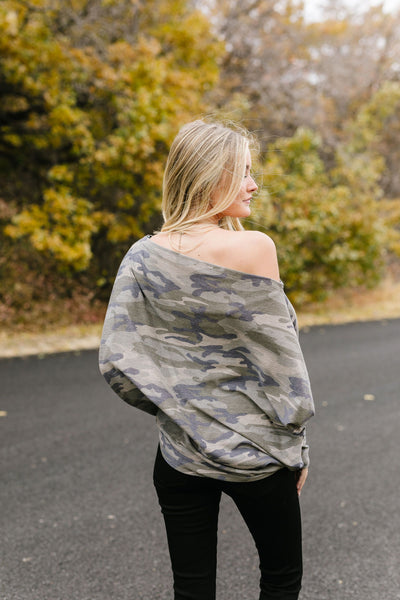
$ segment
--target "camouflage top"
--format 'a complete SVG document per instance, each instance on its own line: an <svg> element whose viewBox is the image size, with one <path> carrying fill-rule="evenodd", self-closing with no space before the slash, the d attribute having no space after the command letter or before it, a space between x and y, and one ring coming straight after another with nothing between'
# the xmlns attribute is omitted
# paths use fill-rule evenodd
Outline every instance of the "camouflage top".
<svg viewBox="0 0 400 600"><path fill-rule="evenodd" d="M308 449L305 436L305 422L315 413L307 371L299 344L295 313L285 293L281 282L208 263L157 245L147 236L134 244L124 258L117 275L106 315L100 350L100 369L113 390L128 403L157 417L162 454L168 463L181 472L233 481L255 480L270 475L280 468L300 469L308 464Z"/></svg>

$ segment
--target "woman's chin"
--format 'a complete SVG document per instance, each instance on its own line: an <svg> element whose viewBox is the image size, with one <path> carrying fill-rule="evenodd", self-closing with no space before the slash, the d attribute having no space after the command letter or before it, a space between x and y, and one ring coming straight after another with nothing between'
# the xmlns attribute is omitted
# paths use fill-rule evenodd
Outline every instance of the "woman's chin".
<svg viewBox="0 0 400 600"><path fill-rule="evenodd" d="M232 218L245 218L251 215L251 207L248 205L244 205L240 207L239 207L235 210L231 209L223 212L223 216L228 216Z"/></svg>

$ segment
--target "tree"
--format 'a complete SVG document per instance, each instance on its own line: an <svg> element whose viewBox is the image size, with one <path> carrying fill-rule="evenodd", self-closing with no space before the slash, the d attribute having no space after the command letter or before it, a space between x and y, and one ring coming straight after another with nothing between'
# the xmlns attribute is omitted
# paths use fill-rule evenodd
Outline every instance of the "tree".
<svg viewBox="0 0 400 600"><path fill-rule="evenodd" d="M320 132L329 158L344 140L346 122L351 120L362 105L367 102L386 80L397 80L400 57L400 13L386 13L381 5L366 8L360 3L355 11L344 2L327 2L321 9L321 18L314 23L304 19L304 3L299 0L225 0L221 1L208 0L207 6L217 33L225 43L226 50L221 65L221 83L212 93L214 102L221 108L243 119L251 129L259 132L265 150L276 137L292 135L298 127L308 127Z"/></svg>
<svg viewBox="0 0 400 600"><path fill-rule="evenodd" d="M400 13L385 13L382 5L371 7L367 10L352 12L350 8L346 8L340 3L330 3L335 6L333 13L328 11L324 20L309 25L309 45L311 60L308 69L313 81L314 95L313 112L307 115L307 124L318 130L323 136L325 143L334 148L343 141L346 131L346 124L386 81L398 78L398 62L400 58L399 34L400 30Z"/></svg>
<svg viewBox="0 0 400 600"><path fill-rule="evenodd" d="M385 162L385 166L381 183L386 196L391 197L400 197L400 175L399 171L400 157L399 141L400 137L400 82L385 81L359 110L352 121L348 123L347 129L351 150L356 153L369 151L372 156L382 156Z"/></svg>
<svg viewBox="0 0 400 600"><path fill-rule="evenodd" d="M353 121L348 124L348 152L353 156L368 156L369 164L381 162L380 177L380 185L383 191L384 198L379 203L380 212L385 218L388 228L387 250L395 256L400 257L400 180L399 171L400 151L399 147L400 131L400 82L385 81L367 103L360 108ZM364 173L360 172L359 177L362 181Z"/></svg>
<svg viewBox="0 0 400 600"><path fill-rule="evenodd" d="M262 226L270 233L277 244L281 273L287 291L298 305L314 300L324 299L333 289L358 284L372 285L378 281L382 272L384 244L386 232L376 201L380 193L377 183L380 173L381 162L369 163L365 156L354 159L337 155L335 169L328 171L321 157L321 139L310 130L300 129L291 137L282 138L271 145L262 172L263 184L267 192L261 196L254 220L257 227ZM364 184L360 185L359 171L362 167Z"/></svg>
<svg viewBox="0 0 400 600"><path fill-rule="evenodd" d="M32 247L66 272L90 270L94 281L107 283L115 274L116 265L128 243L143 235L149 226L158 222L163 165L169 144L181 124L204 110L203 95L216 81L218 75L217 60L222 47L212 36L207 18L182 0L139 2L108 0L73 0L50 2L46 0L7 0L0 5L0 91L2 98L0 110L0 179L5 198L15 215L5 231L9 237L26 239Z"/></svg>
<svg viewBox="0 0 400 600"><path fill-rule="evenodd" d="M217 1L209 0L208 7L217 34L225 43L225 51L221 64L221 84L212 91L212 101L222 110L244 121L249 128L258 132L264 149L278 136L291 135L299 125L299 115L297 110L303 110L311 96L311 85L304 76L304 68L309 62L307 43L307 27L304 21L303 2L287 0L227 0Z"/></svg>

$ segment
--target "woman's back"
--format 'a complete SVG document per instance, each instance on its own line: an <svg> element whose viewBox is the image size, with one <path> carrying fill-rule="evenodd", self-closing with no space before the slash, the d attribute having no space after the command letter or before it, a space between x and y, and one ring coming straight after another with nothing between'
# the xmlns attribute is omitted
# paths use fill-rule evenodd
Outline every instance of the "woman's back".
<svg viewBox="0 0 400 600"><path fill-rule="evenodd" d="M216 226L207 227L193 228L187 233L159 233L153 236L151 240L161 246L199 260L239 271L273 279L280 281L276 251L274 243L267 235L257 231L231 231L222 229Z"/></svg>

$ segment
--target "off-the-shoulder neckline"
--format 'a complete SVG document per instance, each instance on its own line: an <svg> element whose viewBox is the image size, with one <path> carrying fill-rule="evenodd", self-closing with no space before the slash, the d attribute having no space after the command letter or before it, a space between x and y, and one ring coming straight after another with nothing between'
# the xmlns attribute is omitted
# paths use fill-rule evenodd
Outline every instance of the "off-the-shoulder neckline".
<svg viewBox="0 0 400 600"><path fill-rule="evenodd" d="M184 261L188 261L199 265L203 265L214 270L221 272L228 272L231 274L235 274L242 277L269 282L273 284L277 284L280 288L284 287L283 282L275 279L264 276L261 276L234 269L192 257L163 246L151 240L152 235L147 235L139 241L145 241L151 245L154 248L160 249L161 253L164 252Z"/></svg>

